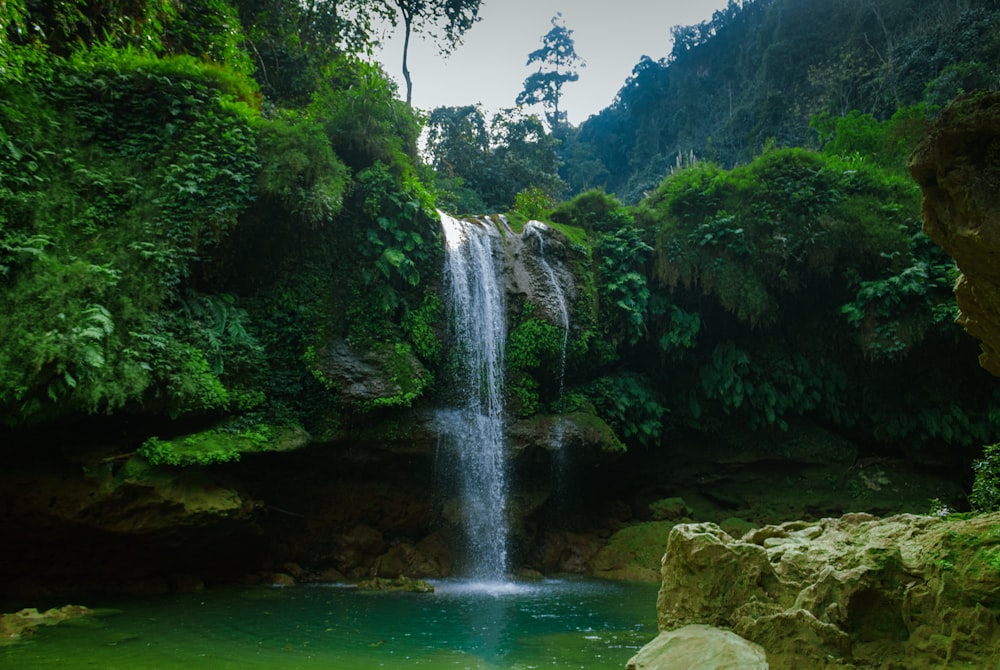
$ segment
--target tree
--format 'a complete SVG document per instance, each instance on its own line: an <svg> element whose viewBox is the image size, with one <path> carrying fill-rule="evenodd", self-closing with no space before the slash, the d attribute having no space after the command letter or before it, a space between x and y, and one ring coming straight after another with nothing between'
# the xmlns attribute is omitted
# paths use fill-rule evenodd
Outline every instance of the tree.
<svg viewBox="0 0 1000 670"><path fill-rule="evenodd" d="M428 151L431 163L437 172L439 202L456 211L502 211L513 205L516 193L535 187L551 197L560 193L565 186L558 176L558 161L555 138L546 132L542 120L515 109L499 110L489 122L479 106L460 107L441 107L432 111L428 120Z"/></svg>
<svg viewBox="0 0 1000 670"><path fill-rule="evenodd" d="M404 40L402 60L402 70L407 89L406 98L407 105L412 103L412 80L408 65L408 51L411 34L415 32L424 32L436 39L440 39L439 48L442 55L448 54L461 43L463 35L479 19L478 12L482 0L382 0L387 11L387 16L395 28L401 18L404 26Z"/></svg>
<svg viewBox="0 0 1000 670"><path fill-rule="evenodd" d="M553 27L542 38L543 47L530 53L526 65L539 64L538 71L528 76L524 83L524 89L515 100L518 105L542 104L546 109L546 117L553 130L565 122L565 112L560 112L559 105L563 85L580 79L576 68L585 66L583 59L576 53L572 33L562 22L562 13L557 13L551 21Z"/></svg>

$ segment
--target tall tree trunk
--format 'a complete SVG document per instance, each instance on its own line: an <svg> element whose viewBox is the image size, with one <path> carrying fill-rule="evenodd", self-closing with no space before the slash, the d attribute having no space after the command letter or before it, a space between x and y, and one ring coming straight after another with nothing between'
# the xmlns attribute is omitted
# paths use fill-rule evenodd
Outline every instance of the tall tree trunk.
<svg viewBox="0 0 1000 670"><path fill-rule="evenodd" d="M402 65L402 70L406 86L406 101L407 105L412 106L412 82L410 72L408 66L408 49L411 33L412 16L408 16L404 11L404 39Z"/></svg>

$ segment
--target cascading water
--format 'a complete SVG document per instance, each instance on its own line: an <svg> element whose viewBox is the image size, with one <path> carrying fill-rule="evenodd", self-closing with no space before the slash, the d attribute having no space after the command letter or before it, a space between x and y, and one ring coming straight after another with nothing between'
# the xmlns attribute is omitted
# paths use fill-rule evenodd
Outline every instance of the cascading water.
<svg viewBox="0 0 1000 670"><path fill-rule="evenodd" d="M508 572L507 485L503 412L503 376L506 324L503 294L494 257L494 246L501 243L499 232L494 227L456 219L442 212L441 218L446 244L446 276L453 341L460 361L457 408L443 415L442 438L454 449L462 517L464 521L469 576L488 581L504 580Z"/></svg>
<svg viewBox="0 0 1000 670"><path fill-rule="evenodd" d="M553 496L552 511L557 517L562 516L567 512L564 506L567 499L566 456L564 452L565 424L562 416L567 347L569 335L569 311L565 294L554 270L545 257L545 240L542 230L545 224L535 221L530 221L526 224L522 236L523 240L531 236L538 238L539 245L538 262L552 289L551 295L554 301L563 331L563 336L560 357L559 388L557 403L557 410L560 416L556 418L550 437L552 449L551 474Z"/></svg>
<svg viewBox="0 0 1000 670"><path fill-rule="evenodd" d="M539 245L539 262L552 287L552 295L555 299L560 319L560 324L563 329L563 337L560 358L560 367L558 409L562 411L567 346L569 334L569 313L566 298L561 285L556 276L555 272L545 257L544 238L540 229L545 225L537 221L528 221L521 236L525 238L532 235L538 239Z"/></svg>

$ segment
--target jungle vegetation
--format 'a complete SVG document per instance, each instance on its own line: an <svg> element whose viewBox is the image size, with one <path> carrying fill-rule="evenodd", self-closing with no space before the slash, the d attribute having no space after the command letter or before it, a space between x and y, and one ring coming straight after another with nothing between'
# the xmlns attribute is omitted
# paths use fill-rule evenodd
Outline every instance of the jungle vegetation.
<svg viewBox="0 0 1000 670"><path fill-rule="evenodd" d="M575 129L511 109L490 119L476 106L436 109L425 116L409 107L382 70L362 57L371 47L376 4L358 0L304 3L287 0L147 0L115 5L58 0L8 0L0 8L0 413L6 431L32 431L56 424L104 425L130 416L149 419L135 441L160 463L211 461L169 454L167 437L202 430L233 434L252 450L283 426L304 427L315 441L333 440L353 425L435 397L449 368L440 292L442 251L436 208L547 219L567 234L567 253L581 284L567 356L565 394L557 383L561 334L523 305L512 322L508 405L515 416L586 409L606 420L630 450L670 448L672 431L792 430L803 421L817 423L876 453L941 454L968 463L1000 438L1000 387L976 365L976 344L954 324L954 263L920 233L919 190L904 172L906 154L939 108L964 91L998 87L1000 11L990 2L755 0L733 3L700 25L673 28L674 50L661 61L643 60L609 107ZM333 342L370 354L398 391L370 402L348 401L324 364ZM447 24L449 6L473 21L478 3L439 4ZM429 159L418 157L418 137L427 128Z"/></svg>

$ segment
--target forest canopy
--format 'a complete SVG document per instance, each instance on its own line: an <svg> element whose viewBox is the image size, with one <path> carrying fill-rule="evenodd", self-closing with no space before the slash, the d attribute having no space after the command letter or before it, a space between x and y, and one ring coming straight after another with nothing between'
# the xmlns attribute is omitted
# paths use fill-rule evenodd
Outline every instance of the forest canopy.
<svg viewBox="0 0 1000 670"><path fill-rule="evenodd" d="M954 323L954 263L920 233L919 191L902 169L908 152L939 109L965 90L998 87L1000 10L986 2L762 0L731 3L700 25L674 28L674 50L662 61L642 60L610 106L578 128L562 123L555 103L548 121L514 108L490 116L473 104L416 112L368 54L379 3L197 0L180 4L150 0L130 5L9 0L0 13L0 419L17 429L79 417L154 416L168 432L213 427L261 443L275 426L297 426L319 441L336 439L349 427L446 394L449 365L438 206L460 213L507 213L514 228L532 217L553 222L580 288L564 362L556 329L523 303L512 309L507 408L517 417L580 410L603 418L628 449L663 447L672 431L790 430L808 421L838 432L871 451L955 451L968 460L996 435L1000 401L995 382L975 365L975 346ZM330 363L345 351L356 353L393 384L382 396L361 398L347 394ZM474 21L477 3L444 4L445 33L451 9ZM153 441L148 452L170 460Z"/></svg>

